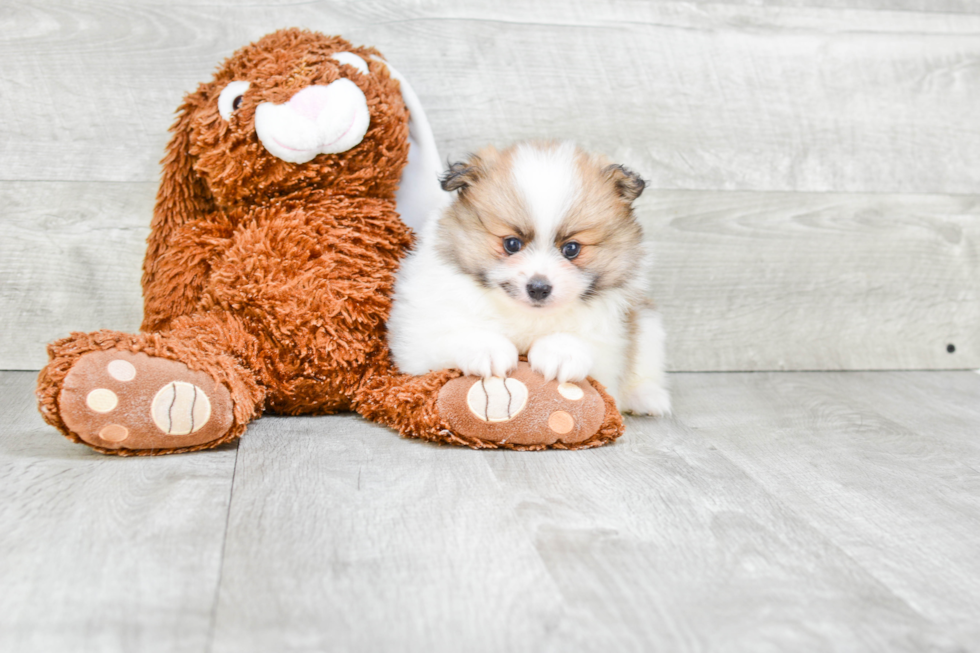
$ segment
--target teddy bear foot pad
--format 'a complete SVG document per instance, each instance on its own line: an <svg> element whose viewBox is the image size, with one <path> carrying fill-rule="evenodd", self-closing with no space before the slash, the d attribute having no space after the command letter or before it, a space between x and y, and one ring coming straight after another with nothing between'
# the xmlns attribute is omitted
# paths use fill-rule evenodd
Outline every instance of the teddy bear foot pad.
<svg viewBox="0 0 980 653"><path fill-rule="evenodd" d="M525 362L520 362L516 371L506 378L493 377L485 379L469 376L460 377L447 383L440 392L437 404L439 412L457 432L491 445L536 448L560 445L572 448L582 444L596 434L602 424L605 410L603 399L589 382L565 383L547 382Z"/></svg>
<svg viewBox="0 0 980 653"><path fill-rule="evenodd" d="M195 446L216 440L229 431L233 422L233 404L229 391L206 373L192 370L180 362L127 351L109 350L85 354L73 365L65 379L58 401L61 417L68 428L87 443L105 449L170 449Z"/></svg>

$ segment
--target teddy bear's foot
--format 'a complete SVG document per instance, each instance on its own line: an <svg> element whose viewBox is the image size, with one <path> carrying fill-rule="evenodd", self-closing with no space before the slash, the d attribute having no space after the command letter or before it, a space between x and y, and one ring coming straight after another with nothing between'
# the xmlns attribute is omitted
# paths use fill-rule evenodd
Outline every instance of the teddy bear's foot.
<svg viewBox="0 0 980 653"><path fill-rule="evenodd" d="M180 449L197 446L217 440L228 432L233 422L233 404L229 390L205 373L191 370L181 362L122 350L106 350L85 354L74 363L65 378L58 400L61 417L67 427L85 442L98 448L115 450Z"/></svg>
<svg viewBox="0 0 980 653"><path fill-rule="evenodd" d="M440 391L437 403L439 413L453 431L469 440L475 440L490 446L526 449L557 448L582 448L601 445L617 437L622 431L622 424L614 405L610 411L601 388L588 381L569 383L547 382L525 362L521 362L516 371L506 378L493 377L488 379L466 376L451 380Z"/></svg>

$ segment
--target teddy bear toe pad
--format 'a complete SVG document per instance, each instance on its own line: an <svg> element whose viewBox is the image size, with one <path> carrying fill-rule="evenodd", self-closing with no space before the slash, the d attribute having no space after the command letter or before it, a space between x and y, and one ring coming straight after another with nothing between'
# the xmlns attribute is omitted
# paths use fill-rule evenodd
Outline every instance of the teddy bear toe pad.
<svg viewBox="0 0 980 653"><path fill-rule="evenodd" d="M218 439L230 429L233 419L231 396L227 389L204 372L194 371L177 361L124 351L109 350L85 354L74 364L66 377L58 400L61 416L68 428L89 444L110 449L171 449L198 445Z"/></svg>
<svg viewBox="0 0 980 653"><path fill-rule="evenodd" d="M515 372L507 378L493 377L486 379L470 376L455 378L441 389L436 406L440 414L457 433L489 443L524 447L551 446L556 444L573 445L586 441L598 431L604 419L605 407L602 397L588 382L569 383L547 382L525 362L521 362Z"/></svg>

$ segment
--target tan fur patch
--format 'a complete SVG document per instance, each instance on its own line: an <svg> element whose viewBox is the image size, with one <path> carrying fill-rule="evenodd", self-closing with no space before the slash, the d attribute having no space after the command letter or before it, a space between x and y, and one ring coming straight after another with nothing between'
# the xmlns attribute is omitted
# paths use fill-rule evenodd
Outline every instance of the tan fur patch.
<svg viewBox="0 0 980 653"><path fill-rule="evenodd" d="M582 185L578 200L571 208L557 233L556 246L560 248L564 243L574 241L583 245L581 252L572 262L594 274L596 279L595 292L621 286L632 276L642 256L642 229L634 217L630 202L623 199L613 178L608 171L610 163L605 157L589 154L580 150L577 153L577 171Z"/></svg>
<svg viewBox="0 0 980 653"><path fill-rule="evenodd" d="M439 253L445 260L454 264L465 273L480 277L483 270L505 256L502 243L504 237L515 236L528 243L534 236L533 223L521 196L510 181L513 158L513 148L500 152L490 146L472 156L466 163L472 170L469 176L470 183L459 191L455 200L443 216L439 229Z"/></svg>
<svg viewBox="0 0 980 653"><path fill-rule="evenodd" d="M627 375L632 374L637 368L638 343L639 333L639 319L642 312L646 310L652 311L656 309L655 303L647 297L643 297L638 300L636 300L626 315L627 337L627 348L625 354L627 364L624 369L627 370Z"/></svg>

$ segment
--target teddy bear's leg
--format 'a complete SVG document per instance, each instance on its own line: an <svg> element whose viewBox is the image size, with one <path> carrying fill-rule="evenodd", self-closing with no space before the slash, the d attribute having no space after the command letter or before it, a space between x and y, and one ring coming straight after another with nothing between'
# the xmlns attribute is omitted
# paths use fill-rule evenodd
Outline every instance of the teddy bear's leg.
<svg viewBox="0 0 980 653"><path fill-rule="evenodd" d="M240 355L227 341L230 334L246 341L244 334L231 334L228 321L212 316L184 317L178 328L162 333L127 334L113 331L77 333L49 345L50 362L39 375L37 392L42 416L70 439L87 444L104 453L127 455L174 453L213 447L238 437L261 409L264 391Z"/></svg>
<svg viewBox="0 0 980 653"><path fill-rule="evenodd" d="M618 438L624 430L622 419L614 401L597 382L591 380L578 383L547 382L525 362L521 362L517 370L505 379L462 376L455 370L439 371L416 377L394 373L374 376L364 384L354 404L355 409L365 417L393 427L406 436L479 448L543 449L547 448L576 449L600 446Z"/></svg>

